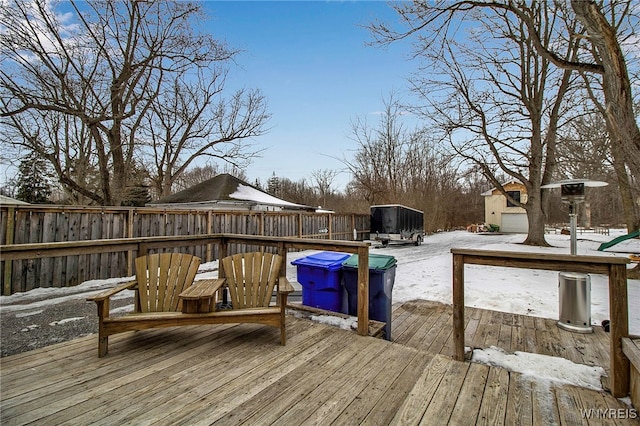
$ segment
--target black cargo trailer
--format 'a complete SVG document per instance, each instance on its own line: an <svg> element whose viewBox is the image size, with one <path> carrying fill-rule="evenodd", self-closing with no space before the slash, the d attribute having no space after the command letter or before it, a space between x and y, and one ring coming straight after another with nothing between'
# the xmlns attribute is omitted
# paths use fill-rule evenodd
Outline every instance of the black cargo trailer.
<svg viewBox="0 0 640 426"><path fill-rule="evenodd" d="M371 217L371 230L370 239L379 241L385 246L390 242L414 243L416 245L420 245L424 237L424 218L423 212L418 210L397 204L391 205L378 205L370 207Z"/></svg>

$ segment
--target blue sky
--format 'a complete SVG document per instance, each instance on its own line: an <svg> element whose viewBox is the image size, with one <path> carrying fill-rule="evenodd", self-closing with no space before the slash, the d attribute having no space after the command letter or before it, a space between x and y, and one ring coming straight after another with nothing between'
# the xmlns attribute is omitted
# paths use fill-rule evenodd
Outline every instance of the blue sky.
<svg viewBox="0 0 640 426"><path fill-rule="evenodd" d="M323 169L342 171L334 180L334 188L342 191L351 178L342 163L333 157L352 159L356 144L352 140L351 120L365 117L371 125L376 125L385 100L393 93L400 101L409 99L407 78L417 65L409 60L411 47L407 41L384 47L369 46L373 36L363 27L377 19L387 22L397 22L397 15L385 1L209 1L203 2L210 19L201 25L217 39L224 40L232 48L241 50L228 77L228 97L238 88L260 89L266 97L271 118L268 133L252 140L256 149L263 150L260 158L256 158L246 172L250 184L258 179L264 184L274 171L278 176L298 181L304 178L310 183L312 171ZM0 183L15 176L17 170L7 164L0 164Z"/></svg>
<svg viewBox="0 0 640 426"><path fill-rule="evenodd" d="M230 87L259 88L266 97L272 116L269 133L254 140L258 148L266 149L260 157L246 171L250 182L258 178L264 183L273 173L297 181L303 178L309 179L313 170L324 169L341 170L345 167L332 157L351 158L356 145L351 139L351 120L365 117L374 125L378 119L376 112L382 111L384 99L394 90L402 100L408 95L407 78L416 65L409 61L409 43L398 43L387 48L367 46L373 37L363 26L377 19L392 22L397 19L395 12L383 1L208 1L206 7L211 16L209 29L216 38L225 40L230 46L244 51L237 57L238 67L233 67L229 80ZM345 171L334 180L337 189L342 189L351 178Z"/></svg>

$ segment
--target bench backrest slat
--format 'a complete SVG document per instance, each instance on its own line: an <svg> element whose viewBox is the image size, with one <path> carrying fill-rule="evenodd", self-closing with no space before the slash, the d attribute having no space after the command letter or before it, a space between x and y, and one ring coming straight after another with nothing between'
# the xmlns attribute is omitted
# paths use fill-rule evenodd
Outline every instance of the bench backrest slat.
<svg viewBox="0 0 640 426"><path fill-rule="evenodd" d="M268 253L254 252L252 253L241 253L223 258L222 262L233 308L238 309L254 307L268 307L270 303L281 265L282 257L276 254Z"/></svg>
<svg viewBox="0 0 640 426"><path fill-rule="evenodd" d="M162 253L143 256L136 258L136 276L138 283L138 292L140 308L140 312L164 312L179 311L182 306L178 296L183 290L192 284L201 261L198 257L187 254L175 253Z"/></svg>

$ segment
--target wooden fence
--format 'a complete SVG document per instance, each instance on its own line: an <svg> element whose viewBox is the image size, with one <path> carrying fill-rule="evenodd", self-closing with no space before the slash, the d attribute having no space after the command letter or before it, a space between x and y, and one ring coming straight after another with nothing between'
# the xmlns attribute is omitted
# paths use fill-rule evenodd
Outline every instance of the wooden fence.
<svg viewBox="0 0 640 426"><path fill-rule="evenodd" d="M177 236L92 240L72 242L59 242L38 244L4 245L0 246L0 261L10 263L18 260L33 259L45 259L86 253L90 254L135 252L142 255L152 252L157 252L169 249L185 252L188 247L201 246L215 247L215 251L220 253L221 257L232 254L232 245L253 247L257 250L268 250L283 255L285 266L287 261L287 252L294 250L316 249L358 254L357 303L358 331L359 335L369 335L369 243L319 239L257 236L233 234L206 234L192 236Z"/></svg>
<svg viewBox="0 0 640 426"><path fill-rule="evenodd" d="M368 234L370 224L369 215L301 212L267 212L191 210L143 208L50 206L0 206L0 243L4 245L29 244L169 236L184 236L220 233L252 235L274 237L288 237L352 241L361 240ZM132 261L137 255L136 249L125 252L106 252L8 261L0 263L2 295L7 295L42 287L61 287L74 286L87 280L112 278L132 275ZM218 259L216 247L209 244L189 246L185 251L208 261ZM252 249L243 245L234 245L229 248L231 253Z"/></svg>

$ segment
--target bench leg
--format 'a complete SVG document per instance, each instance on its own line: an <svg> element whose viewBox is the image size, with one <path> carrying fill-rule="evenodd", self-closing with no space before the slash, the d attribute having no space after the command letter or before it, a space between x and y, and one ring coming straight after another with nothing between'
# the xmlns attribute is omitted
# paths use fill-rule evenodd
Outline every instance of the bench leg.
<svg viewBox="0 0 640 426"><path fill-rule="evenodd" d="M284 315L282 315L283 319L282 317L280 326L281 332L281 345L285 346L286 344L286 335L285 322Z"/></svg>
<svg viewBox="0 0 640 426"><path fill-rule="evenodd" d="M98 340L98 357L104 357L108 352L108 335L106 334L104 329L103 318L108 317L109 313L109 299L95 301L97 305L99 325Z"/></svg>
<svg viewBox="0 0 640 426"><path fill-rule="evenodd" d="M279 302L280 306L280 321L281 341L281 345L286 345L286 329L285 325L286 321L286 309L288 294L284 293L280 294L280 298Z"/></svg>
<svg viewBox="0 0 640 426"><path fill-rule="evenodd" d="M100 357L104 357L108 352L108 336L103 336L105 337L99 337L98 344L98 356Z"/></svg>

